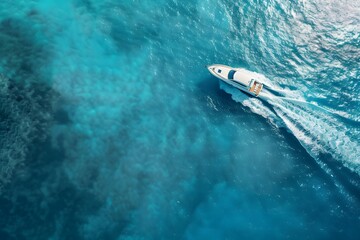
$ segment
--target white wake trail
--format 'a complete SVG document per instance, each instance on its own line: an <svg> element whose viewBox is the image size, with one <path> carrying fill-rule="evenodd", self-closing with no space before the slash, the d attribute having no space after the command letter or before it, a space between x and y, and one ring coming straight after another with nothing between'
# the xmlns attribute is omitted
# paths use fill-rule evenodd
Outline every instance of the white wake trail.
<svg viewBox="0 0 360 240"><path fill-rule="evenodd" d="M285 98L278 98L276 97L269 101L277 115L281 118L289 129L298 139L311 154L317 156L319 152L327 153L331 154L334 158L342 161L344 165L353 171L360 173L360 160L358 156L360 156L360 146L346 135L349 130L342 122L335 118L331 112L319 106L309 103L303 102L299 103L294 101L289 101Z"/></svg>
<svg viewBox="0 0 360 240"><path fill-rule="evenodd" d="M235 101L240 102L245 106L249 107L251 111L262 116L267 119L277 127L284 127L294 135L313 158L317 159L317 162L330 174L332 173L327 167L325 162L318 162L320 153L330 154L335 159L341 161L343 165L360 175L360 144L349 137L350 129L341 121L335 116L340 116L335 112L330 110L309 102L301 98L295 99L295 95L287 91L284 91L284 96L277 96L270 94L268 102L270 106L265 105L258 99L247 96L236 89L221 82L221 88L232 96Z"/></svg>

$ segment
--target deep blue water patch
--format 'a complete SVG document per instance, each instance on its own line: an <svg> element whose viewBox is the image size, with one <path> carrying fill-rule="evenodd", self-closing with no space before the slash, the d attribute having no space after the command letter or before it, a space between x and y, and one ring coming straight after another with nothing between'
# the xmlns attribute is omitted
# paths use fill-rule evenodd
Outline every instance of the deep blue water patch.
<svg viewBox="0 0 360 240"><path fill-rule="evenodd" d="M2 188L4 183L9 182L14 170L24 162L29 147L33 141L45 138L49 130L48 128L51 121L52 107L52 103L56 101L58 94L47 83L46 77L51 78L41 72L41 66L46 60L48 54L44 47L33 38L36 31L29 23L24 20L15 18L8 18L0 21L0 38L1 72L0 79L1 83L0 98L0 114L1 118L0 123L1 128L0 155L1 168L0 173L0 188Z"/></svg>

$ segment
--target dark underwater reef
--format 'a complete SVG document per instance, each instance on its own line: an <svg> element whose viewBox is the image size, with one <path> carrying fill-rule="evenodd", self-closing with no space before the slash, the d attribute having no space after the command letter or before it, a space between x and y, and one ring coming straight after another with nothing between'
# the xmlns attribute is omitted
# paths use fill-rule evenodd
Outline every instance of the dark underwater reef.
<svg viewBox="0 0 360 240"><path fill-rule="evenodd" d="M33 28L31 23L24 20L14 19L6 19L0 22L0 122L0 188L10 181L11 177L17 169L25 160L33 143L37 141L45 139L48 126L52 119L53 105L57 95L48 84L50 77L41 72L42 67L46 62L48 54L41 42L37 44L35 36L42 33L37 29Z"/></svg>

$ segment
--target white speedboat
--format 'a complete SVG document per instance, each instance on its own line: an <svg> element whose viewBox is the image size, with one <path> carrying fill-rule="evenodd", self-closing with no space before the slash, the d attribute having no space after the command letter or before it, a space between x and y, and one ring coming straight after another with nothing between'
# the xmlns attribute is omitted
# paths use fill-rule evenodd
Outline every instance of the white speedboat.
<svg viewBox="0 0 360 240"><path fill-rule="evenodd" d="M264 99L269 99L269 92L264 89L268 89L268 87L255 78L257 78L257 74L248 70L240 68L233 68L228 66L217 64L207 66L207 67L211 74L225 82L233 86L250 95Z"/></svg>

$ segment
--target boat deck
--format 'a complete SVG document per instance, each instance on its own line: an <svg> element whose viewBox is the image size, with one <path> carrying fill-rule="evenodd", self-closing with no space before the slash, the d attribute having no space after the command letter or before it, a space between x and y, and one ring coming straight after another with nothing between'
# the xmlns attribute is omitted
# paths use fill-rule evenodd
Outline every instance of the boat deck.
<svg viewBox="0 0 360 240"><path fill-rule="evenodd" d="M251 87L250 87L249 91L253 93L257 96L258 96L262 89L263 85L255 80L252 83Z"/></svg>

